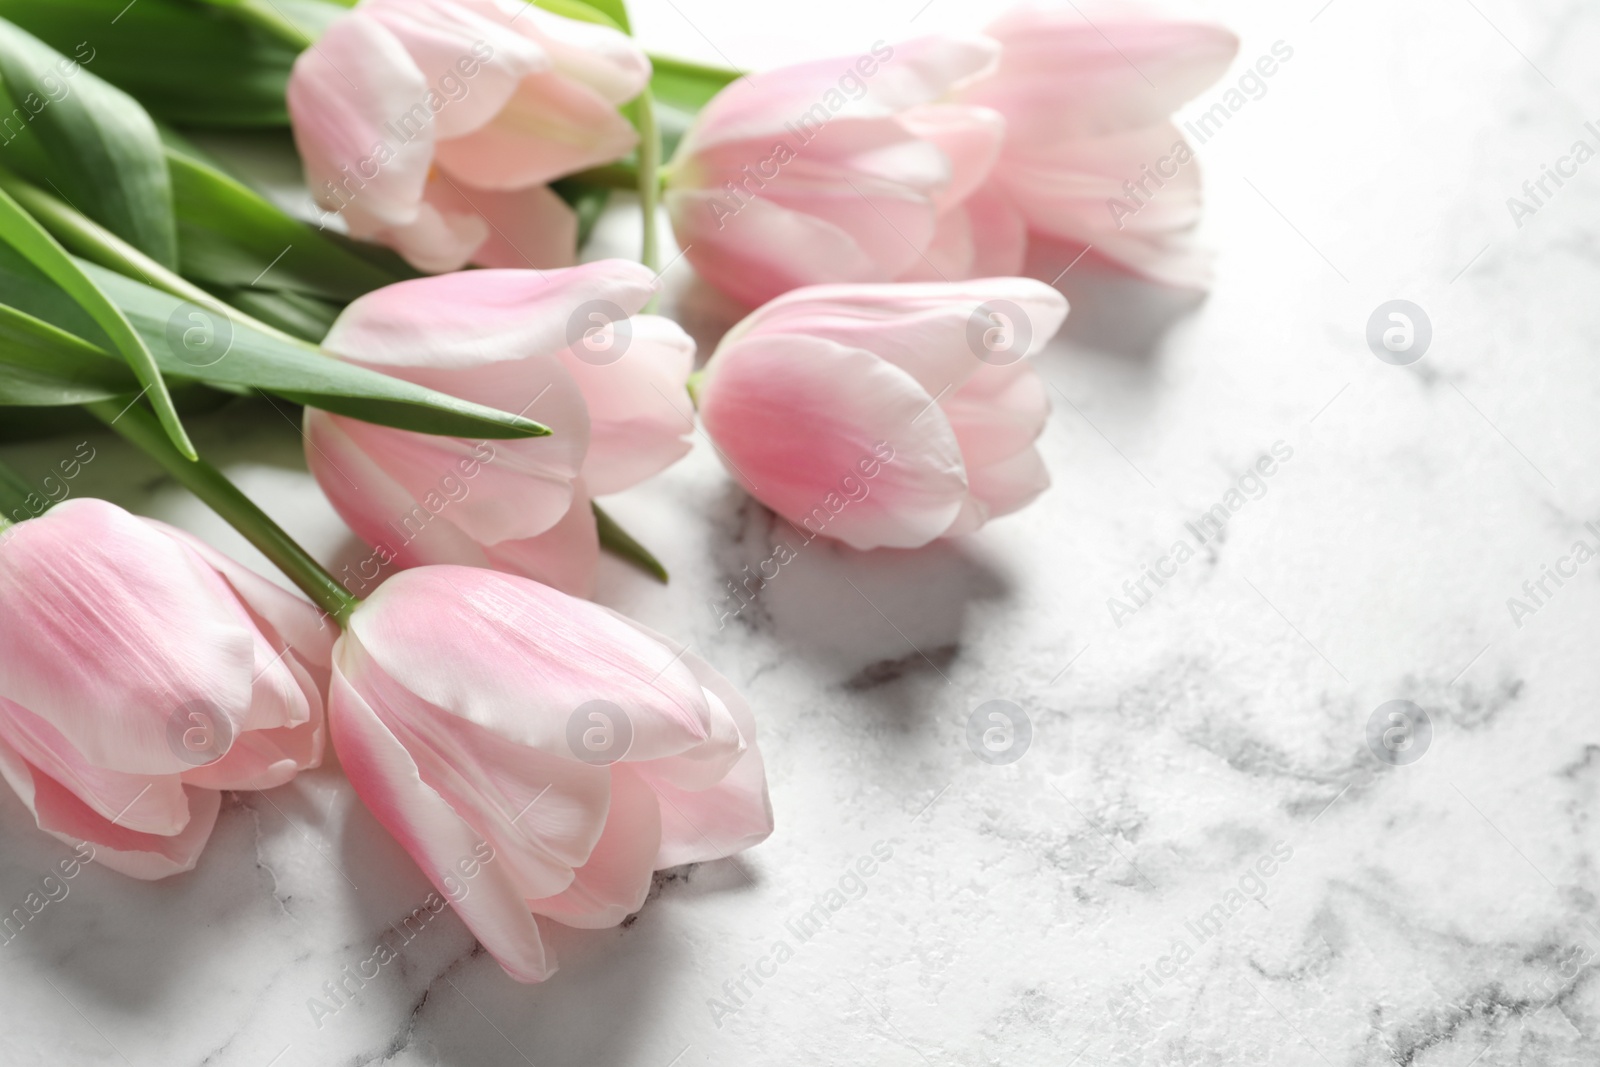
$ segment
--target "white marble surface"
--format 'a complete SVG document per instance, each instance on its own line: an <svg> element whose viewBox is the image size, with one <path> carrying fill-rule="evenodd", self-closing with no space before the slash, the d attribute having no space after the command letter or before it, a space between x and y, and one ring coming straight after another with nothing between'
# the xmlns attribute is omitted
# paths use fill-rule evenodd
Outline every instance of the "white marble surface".
<svg viewBox="0 0 1600 1067"><path fill-rule="evenodd" d="M307 1003L428 894L426 884L330 766L270 793L230 796L197 871L151 885L90 868L0 952L0 1063L252 1067L374 1063L562 1067L838 1064L1566 1065L1600 1060L1596 800L1600 784L1600 561L1587 564L1518 627L1506 604L1599 520L1600 162L1579 173L1519 230L1504 203L1600 116L1600 12L1575 0L1286 0L1194 4L1243 34L1240 68L1283 39L1295 56L1203 151L1219 277L1210 299L1189 302L1082 262L1059 282L1075 304L1062 338L1038 361L1058 403L1043 445L1056 485L1039 504L956 545L865 555L816 544L723 630L709 606L723 580L768 554L772 519L733 489L703 440L679 467L612 504L674 571L666 589L608 561L601 599L687 641L744 687L758 708L779 827L772 840L739 859L671 872L626 928L560 936L561 972L543 987L511 983L450 913L442 914L350 1004L316 1026ZM857 48L925 29L979 25L983 5L951 0L808 4L796 27L754 5L639 0L640 33L663 49L748 65ZM305 475L293 428L267 408L198 424L196 439L326 560L358 551ZM1227 529L1118 628L1106 606L1279 440L1294 451ZM99 438L100 453L74 487L188 526L246 560L260 559L178 488ZM0 907L20 902L67 851L0 796ZM1368 314L1394 297L1416 301L1433 320L1433 347L1409 368L1380 363L1363 340ZM1010 766L980 763L965 742L968 715L990 699L1011 699L1032 719L1032 747ZM1369 716L1392 698L1425 707L1435 736L1414 764L1381 767L1364 740ZM893 851L826 928L803 942L788 925L880 841ZM6 461L40 473L77 439L5 448ZM782 943L793 953L736 1004L725 989ZM691 292L683 314L706 341L727 318ZM1227 896L1277 846L1259 902ZM625 248L631 219L619 213L605 233ZM1191 923L1221 903L1204 941Z"/></svg>

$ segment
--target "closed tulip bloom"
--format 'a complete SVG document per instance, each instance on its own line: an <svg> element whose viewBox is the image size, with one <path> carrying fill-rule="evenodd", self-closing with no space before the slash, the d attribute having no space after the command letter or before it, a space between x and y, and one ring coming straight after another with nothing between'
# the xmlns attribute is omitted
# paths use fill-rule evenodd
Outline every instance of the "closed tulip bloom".
<svg viewBox="0 0 1600 1067"><path fill-rule="evenodd" d="M975 269L1009 271L1021 263L1021 230L973 226L963 202L981 185L997 154L1003 124L997 115L982 108L939 102L958 85L993 65L998 47L987 39L932 36L890 46L880 43L861 56L811 62L747 77L729 85L705 107L681 143L668 174L665 202L686 257L708 281L737 300L755 305L801 285L836 282L882 282L912 277L965 278ZM982 222L991 222L1004 208L982 205Z"/></svg>
<svg viewBox="0 0 1600 1067"><path fill-rule="evenodd" d="M575 253L576 217L545 184L561 176L621 158L631 151L638 137L617 107L639 94L650 78L650 61L628 37L612 29L551 14L521 0L367 0L332 24L319 42L298 57L289 81L287 103L311 192L324 209L341 214L353 235L392 246L421 271L457 270L470 261L490 267L544 267L570 264Z"/></svg>
<svg viewBox="0 0 1600 1067"><path fill-rule="evenodd" d="M1181 286L1202 287L1209 278L1209 259L1191 240L1201 208L1199 169L1185 135L1171 122L1172 113L1221 77L1237 53L1237 38L1223 27L1203 22L1166 20L1126 5L1091 7L1046 2L1020 4L984 31L1003 46L997 69L961 88L953 97L961 103L986 107L1004 117L1006 135L991 185L1022 214L1029 231L1083 246L1150 278Z"/></svg>
<svg viewBox="0 0 1600 1067"><path fill-rule="evenodd" d="M805 538L832 537L858 549L919 547L937 538L963 534L1025 505L1049 485L1048 475L1034 445L1050 409L1043 381L1027 361L1055 334L1067 312L1067 301L1048 285L1027 279L1002 278L956 283L815 286L796 290L756 310L727 334L708 364L698 388L701 419L730 471L746 490L796 527Z"/></svg>
<svg viewBox="0 0 1600 1067"><path fill-rule="evenodd" d="M554 431L547 437L476 442L393 429L308 408L305 417L307 463L334 507L357 535L377 548L380 557L344 579L360 594L388 562L403 567L439 562L491 567L528 576L581 596L590 590L600 547L589 496L621 491L666 467L689 451L686 384L695 352L693 341L667 318L636 314L655 291L653 272L635 262L608 260L556 271L483 270L404 281L367 294L349 305L332 327L323 347L349 362L542 422Z"/></svg>
<svg viewBox="0 0 1600 1067"><path fill-rule="evenodd" d="M72 845L88 845L98 863L138 878L153 879L192 869L213 827L222 790L260 790L282 784L322 759L325 691L334 630L311 605L179 531L98 500L69 500L0 534L0 773L33 813L39 828Z"/></svg>
<svg viewBox="0 0 1600 1067"><path fill-rule="evenodd" d="M489 952L519 981L541 981L557 964L540 935L540 924L551 920L580 929L614 926L643 905L655 869L731 855L766 838L773 821L751 712L735 689L701 660L615 613L518 577L472 568L433 566L396 574L357 609L335 649L329 721L342 766L369 810L398 840Z"/></svg>

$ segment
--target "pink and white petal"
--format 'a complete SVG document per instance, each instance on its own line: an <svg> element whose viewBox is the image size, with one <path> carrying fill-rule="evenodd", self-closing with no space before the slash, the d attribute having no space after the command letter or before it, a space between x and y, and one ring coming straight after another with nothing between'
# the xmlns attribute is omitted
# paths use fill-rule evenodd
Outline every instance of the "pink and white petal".
<svg viewBox="0 0 1600 1067"><path fill-rule="evenodd" d="M552 63L545 50L495 19L487 18L454 0L367 0L360 11L385 27L402 44L443 106L433 111L437 138L442 139L460 136L486 124L509 101L521 80L530 74L551 69Z"/></svg>
<svg viewBox="0 0 1600 1067"><path fill-rule="evenodd" d="M476 568L437 566L400 572L381 585L352 617L346 633L383 672L418 699L478 725L510 742L567 758L577 758L568 740L568 725L581 707L599 699L613 703L631 724L630 759L651 759L680 753L704 741L711 734L710 708L690 669L665 648L600 607L520 577ZM462 672L461 663L495 664L494 671Z"/></svg>
<svg viewBox="0 0 1600 1067"><path fill-rule="evenodd" d="M228 723L230 737L239 734L248 714L255 634L228 586L185 546L116 506L89 497L63 502L41 516L8 529L0 539L0 601L9 605L0 642L0 695L26 707L60 732L91 765L134 774L171 774L188 768L169 743L170 719L188 704L201 704Z"/></svg>
<svg viewBox="0 0 1600 1067"><path fill-rule="evenodd" d="M543 981L556 969L553 954L546 950L520 889L507 866L486 862L467 895L451 892L460 861L478 856L485 839L423 781L416 762L336 668L330 693L330 724L342 766L361 800L418 864L435 888L454 904L457 914L512 978L525 982Z"/></svg>
<svg viewBox="0 0 1600 1067"><path fill-rule="evenodd" d="M552 436L511 441L480 442L409 432L321 413L307 422L309 444L334 458L353 449L366 455L406 490L413 503L406 510L384 517L391 526L419 528L431 524L431 517L447 514L450 522L482 545L535 536L551 528L569 509L573 497L572 482L581 468L587 443L587 425L555 426ZM507 384L502 396L513 397L531 390L545 395L525 413L540 421L542 408L582 421L582 396L555 359L517 364L499 364L457 374L465 379L503 378ZM529 379L546 368L554 372L544 389L536 389ZM354 465L335 459L345 469Z"/></svg>
<svg viewBox="0 0 1600 1067"><path fill-rule="evenodd" d="M447 196L483 218L489 229L489 235L472 256L473 264L486 268L547 269L571 267L575 262L577 250L578 218L572 208L548 187L541 185L509 192L497 192L470 188L440 181L441 197Z"/></svg>
<svg viewBox="0 0 1600 1067"><path fill-rule="evenodd" d="M814 286L791 292L766 304L730 330L720 347L751 339L790 334L818 337L843 345L867 349L910 374L930 396L943 398L987 363L978 358L987 321L982 312L1004 311L1013 346L1026 335L1025 354L1039 352L1058 329L1067 311L1067 301L1057 290L1029 278L995 277L952 283L916 283Z"/></svg>
<svg viewBox="0 0 1600 1067"><path fill-rule="evenodd" d="M524 899L557 894L571 884L574 869L587 862L603 830L610 801L610 776L607 769L513 745L438 708L421 710L414 700L407 701L403 713L391 714L392 680L368 674L359 684L377 716L412 757L423 780L493 847L498 863L510 871Z"/></svg>
<svg viewBox="0 0 1600 1067"><path fill-rule="evenodd" d="M434 125L428 109L413 135L403 140L392 138L385 127L425 99L427 82L398 39L373 18L356 11L333 22L315 47L305 50L295 62L287 87L287 103L295 139L313 196L328 210L342 210L353 229L405 226L415 220L434 149ZM385 145L389 157L378 164L374 149ZM353 191L344 185L351 180L360 183Z"/></svg>
<svg viewBox="0 0 1600 1067"><path fill-rule="evenodd" d="M975 255L975 237L970 218L962 205L957 206L939 215L933 237L923 255L898 277L902 281L953 281L973 277L972 266Z"/></svg>
<svg viewBox="0 0 1600 1067"><path fill-rule="evenodd" d="M189 806L178 775L138 775L109 770L88 763L55 728L19 705L0 698L0 739L31 766L36 774L47 775L101 817L137 832L170 836L179 834L190 818Z"/></svg>
<svg viewBox="0 0 1600 1067"><path fill-rule="evenodd" d="M514 95L489 123L462 137L438 142L435 152L436 164L451 176L476 188L509 191L545 183L570 174L623 158L636 146L639 134L608 99L587 86L552 72L525 77Z"/></svg>
<svg viewBox="0 0 1600 1067"><path fill-rule="evenodd" d="M590 302L604 300L618 305L625 314L637 313L654 293L657 284L651 270L631 261L610 259L559 270L481 270L403 281L361 296L341 313L322 346L337 354L394 374L409 375L405 368L456 370L558 352L571 344L573 312Z"/></svg>
<svg viewBox="0 0 1600 1067"><path fill-rule="evenodd" d="M351 235L390 246L419 271L441 273L457 271L466 265L489 236L487 221L472 215L444 212L425 198L417 207L415 217L408 223L401 225L367 226L347 212Z"/></svg>
<svg viewBox="0 0 1600 1067"><path fill-rule="evenodd" d="M35 770L14 750L0 740L0 774L33 814L40 829L78 849L79 856L136 879L155 880L192 869L212 830L220 804L220 794L208 790L186 789L190 818L182 833L173 836L139 833L101 817L53 779Z"/></svg>
<svg viewBox="0 0 1600 1067"><path fill-rule="evenodd" d="M1068 141L1048 151L1010 157L999 175L1000 184L1032 229L1060 239L1086 243L1166 235L1191 230L1200 218L1201 190L1199 166L1182 134L1168 122L1118 134ZM1127 189L1127 182L1143 183L1144 192L1133 196Z"/></svg>
<svg viewBox="0 0 1600 1067"><path fill-rule="evenodd" d="M951 164L949 183L935 197L936 208L946 211L964 202L988 180L998 158L1005 133L1005 120L999 113L987 108L948 104L932 104L913 108L900 116L900 122L914 135L932 143L942 151Z"/></svg>
<svg viewBox="0 0 1600 1067"><path fill-rule="evenodd" d="M1021 213L999 189L991 185L976 192L959 207L969 218L972 237L972 257L967 269L969 278L994 278L1022 275L1026 258L1028 237L1026 222Z"/></svg>
<svg viewBox="0 0 1600 1067"><path fill-rule="evenodd" d="M579 349L565 349L560 357L582 392L590 415L590 444L583 468L584 478L594 494L601 495L625 490L671 465L689 451L693 426L693 407L685 387L694 362L695 343L675 322L659 316L639 315L629 319L627 346L607 363L583 358Z"/></svg>
<svg viewBox="0 0 1600 1067"><path fill-rule="evenodd" d="M586 862L574 872L573 883L559 894L527 901L532 911L572 927L587 929L613 928L642 907L651 887L654 863L662 841L661 813L655 793L625 763L611 767L610 806L603 831Z"/></svg>
<svg viewBox="0 0 1600 1067"><path fill-rule="evenodd" d="M875 282L888 280L886 269L868 257L850 234L832 222L759 199L749 202L732 217L722 194L670 189L664 197L686 257L700 274L731 298L753 307L795 288L822 282Z"/></svg>
<svg viewBox="0 0 1600 1067"><path fill-rule="evenodd" d="M256 573L188 532L153 519L143 519L146 523L183 542L226 581L257 627L280 652L285 643L314 676L320 672L324 677L331 668L331 650L338 631L325 614L302 596Z"/></svg>
<svg viewBox="0 0 1600 1067"><path fill-rule="evenodd" d="M940 403L957 437L970 476L972 469L1005 460L1030 447L1042 431L1051 410L1045 382L1028 361L1020 359L1012 363L1001 365L984 364L961 388Z"/></svg>
<svg viewBox="0 0 1600 1067"><path fill-rule="evenodd" d="M649 82L652 70L648 57L630 37L606 26L563 17L534 7L526 8L514 24L519 31L542 46L553 59L557 73L587 85L613 104L622 104L635 98Z"/></svg>
<svg viewBox="0 0 1600 1067"><path fill-rule="evenodd" d="M918 547L937 537L950 524L967 492L959 445L932 397L906 372L866 350L815 337L777 334L742 339L718 352L711 364L701 395L701 419L734 477L756 498L792 522L817 534L808 519L854 548ZM842 484L867 485L863 499L846 501ZM876 465L884 447L893 451L872 477L865 477L861 464Z"/></svg>
<svg viewBox="0 0 1600 1067"><path fill-rule="evenodd" d="M596 519L589 495L581 478L574 482L574 499L566 515L552 528L533 538L504 541L484 548L482 565L531 579L575 597L592 597L600 550ZM428 562L467 563L461 559L439 559Z"/></svg>
<svg viewBox="0 0 1600 1067"><path fill-rule="evenodd" d="M265 790L287 783L300 772L320 765L325 742L324 722L320 712L315 720L293 727L249 731L236 739L226 755L219 761L184 772L182 779L186 784L214 790Z"/></svg>
<svg viewBox="0 0 1600 1067"><path fill-rule="evenodd" d="M738 141L756 141L768 148L773 139L792 139L791 125L810 129L805 120L822 126L889 117L912 107L937 101L958 84L993 67L999 46L984 37L927 36L875 50L871 57L840 57L818 60L745 76L718 93L702 112L684 141L683 156ZM839 83L842 74L865 70L857 64L870 64L872 73L859 79L865 85L855 98L845 96Z"/></svg>
<svg viewBox="0 0 1600 1067"><path fill-rule="evenodd" d="M991 77L976 80L958 96L962 102L992 107L1007 117L1009 142L1022 145L1048 144L1066 138L1101 135L1160 122L1223 75L1237 53L1238 39L1218 24L1163 20L1123 5L1080 11L1075 5L1040 4L1016 6L985 30L1003 45L999 66Z"/></svg>
<svg viewBox="0 0 1600 1067"><path fill-rule="evenodd" d="M756 742L756 720L742 694L726 679L698 657L688 660L698 679L728 710L741 735L742 751L737 761L717 783L701 790L686 790L653 774L660 764L634 765L640 774L655 790L661 804L661 848L654 865L658 869L727 857L762 842L773 832L774 822L763 758Z"/></svg>
<svg viewBox="0 0 1600 1067"><path fill-rule="evenodd" d="M1013 512L1025 506L1045 491L1050 485L1049 474L1037 449L1029 447L1007 459L985 466L969 469L968 475L973 497L982 503L987 519L996 518Z"/></svg>

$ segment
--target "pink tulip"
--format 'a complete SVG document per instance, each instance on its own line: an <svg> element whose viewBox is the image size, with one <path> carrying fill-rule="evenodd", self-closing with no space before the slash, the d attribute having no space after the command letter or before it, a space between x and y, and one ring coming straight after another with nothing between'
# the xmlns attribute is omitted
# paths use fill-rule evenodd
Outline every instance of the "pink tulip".
<svg viewBox="0 0 1600 1067"><path fill-rule="evenodd" d="M1004 203L966 203L982 184L998 152L1002 126L998 116L979 107L938 103L960 83L981 74L995 62L996 45L985 38L927 37L891 46L880 43L862 56L813 62L748 77L729 85L702 110L669 168L665 201L685 256L708 281L736 299L754 305L801 285L838 282L877 282L924 277L948 280L971 277L974 270L1010 273L1020 266L1023 240L1020 223L1006 227Z"/></svg>
<svg viewBox="0 0 1600 1067"><path fill-rule="evenodd" d="M1166 21L1125 5L1095 7L1056 3L1026 3L1002 16L984 31L1002 44L1001 59L993 74L972 81L954 94L959 103L989 108L1005 118L1004 146L993 172L993 189L1019 210L1031 231L1093 250L1141 274L1175 285L1201 287L1209 279L1209 260L1191 241L1200 213L1200 179L1192 148L1169 116L1222 76L1237 52L1237 37L1222 27L1202 22Z"/></svg>
<svg viewBox="0 0 1600 1067"><path fill-rule="evenodd" d="M655 869L728 856L768 837L773 818L751 712L736 690L704 662L617 614L524 579L475 568L433 566L396 574L356 610L335 649L329 721L343 767L359 795L512 978L528 982L544 980L557 966L539 931L546 920L581 928L614 927L643 904Z"/></svg>
<svg viewBox="0 0 1600 1067"><path fill-rule="evenodd" d="M493 267L545 267L572 263L577 219L545 184L558 177L621 158L631 151L638 136L616 108L642 91L652 73L647 57L627 36L609 28L557 16L520 0L368 0L333 23L319 42L299 56L288 84L288 107L311 191L323 208L342 215L352 235L391 245L421 271L456 271L470 261Z"/></svg>
<svg viewBox="0 0 1600 1067"><path fill-rule="evenodd" d="M98 862L134 877L152 880L193 868L215 822L221 790L272 789L320 762L324 740L322 692L328 681L333 630L312 606L176 529L131 515L109 503L87 498L67 501L0 534L0 773L34 814L39 828L72 845L87 845Z"/></svg>
<svg viewBox="0 0 1600 1067"><path fill-rule="evenodd" d="M1023 358L1040 350L1059 328L1068 304L1057 291L1035 280L1002 278L959 283L817 286L796 290L758 309L727 334L707 366L699 391L700 417L731 472L747 491L797 527L803 537L830 536L858 549L920 546L940 537L962 534L1028 503L1048 486L1048 476L1033 443L1043 428L1049 409L1043 381Z"/></svg>
<svg viewBox="0 0 1600 1067"><path fill-rule="evenodd" d="M637 314L655 290L653 273L636 263L608 260L556 271L483 270L405 281L368 294L346 307L323 344L326 349L353 363L542 422L554 430L547 438L479 442L403 431L306 409L307 462L331 503L356 533L379 550L379 560L344 578L360 594L384 564L454 563L495 568L531 577L576 595L588 594L599 552L589 496L620 491L661 470L688 452L691 408L684 384L693 365L694 342L665 318Z"/></svg>

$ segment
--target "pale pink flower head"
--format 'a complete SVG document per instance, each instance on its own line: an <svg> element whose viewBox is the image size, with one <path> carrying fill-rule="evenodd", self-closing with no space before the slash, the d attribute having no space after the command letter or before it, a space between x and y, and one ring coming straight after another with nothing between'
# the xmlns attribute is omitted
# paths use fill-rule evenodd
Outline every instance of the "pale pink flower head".
<svg viewBox="0 0 1600 1067"><path fill-rule="evenodd" d="M539 933L548 920L579 928L613 927L642 906L656 869L728 856L768 837L773 821L753 715L737 691L699 658L617 614L521 578L475 568L433 566L396 574L356 610L335 649L330 704L331 731L342 765L365 805L405 848L487 950L519 981L541 981L557 964Z"/></svg>
<svg viewBox="0 0 1600 1067"><path fill-rule="evenodd" d="M577 595L588 595L598 555L597 531L589 497L620 491L667 467L688 451L691 428L686 382L694 361L694 343L674 322L638 313L656 289L653 273L635 262L609 260L553 271L481 270L409 280L364 295L341 312L323 347L348 362L543 423L553 431L549 437L477 441L404 431L306 408L307 463L333 506L356 533L379 553L342 578L359 594L388 566L446 563L491 567L532 577Z"/></svg>
<svg viewBox="0 0 1600 1067"><path fill-rule="evenodd" d="M737 300L754 305L801 285L837 282L884 282L904 278L965 278L975 271L1012 272L1020 265L1023 236L1019 221L1007 227L1004 203L966 202L983 183L998 151L1003 122L986 109L939 102L959 84L982 73L994 64L997 46L989 39L932 36L892 45L880 42L861 55L816 61L745 77L724 89L700 112L669 167L665 202L686 257L708 281Z"/></svg>
<svg viewBox="0 0 1600 1067"><path fill-rule="evenodd" d="M324 743L324 700L334 628L313 606L176 529L132 515L102 500L69 500L0 534L0 774L33 813L40 828L110 868L143 880L160 878L193 868L216 820L221 790L260 790L279 785L320 762Z"/></svg>
<svg viewBox="0 0 1600 1067"><path fill-rule="evenodd" d="M1175 285L1201 287L1209 278L1209 258L1192 241L1200 213L1200 178L1192 147L1170 117L1177 109L1220 78L1236 55L1238 39L1225 28L1205 22L1165 20L1131 5L1032 2L1015 7L985 29L1002 47L998 68L958 89L956 101L987 108L1003 116L1006 135L989 187L1020 212L1031 232L1083 246L1146 276Z"/></svg>
<svg viewBox="0 0 1600 1067"><path fill-rule="evenodd" d="M519 0L364 0L299 57L289 79L287 103L311 192L324 209L341 215L353 235L392 246L421 271L457 270L470 261L494 268L568 265L575 253L576 217L545 184L564 175L619 159L632 150L638 135L617 109L647 86L651 71L647 57L628 37L611 28L561 17Z"/></svg>
<svg viewBox="0 0 1600 1067"><path fill-rule="evenodd" d="M962 534L1028 503L1048 486L1049 478L1034 444L1049 414L1044 382L1027 360L1055 334L1067 312L1067 302L1054 288L1025 278L998 278L955 283L816 286L795 290L757 310L726 335L710 361L698 389L701 418L727 468L746 490L796 527L802 537L833 537L857 549L919 547L937 538Z"/></svg>

